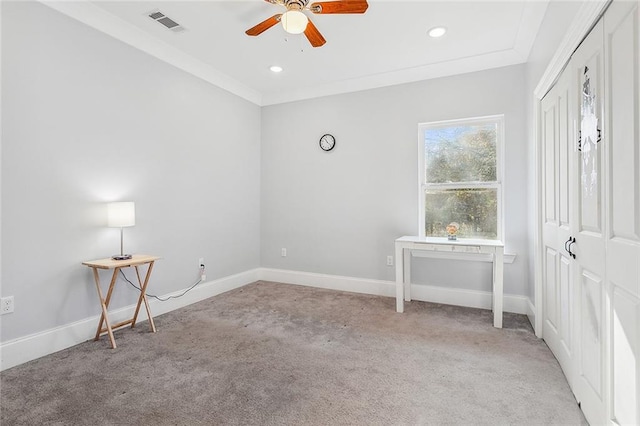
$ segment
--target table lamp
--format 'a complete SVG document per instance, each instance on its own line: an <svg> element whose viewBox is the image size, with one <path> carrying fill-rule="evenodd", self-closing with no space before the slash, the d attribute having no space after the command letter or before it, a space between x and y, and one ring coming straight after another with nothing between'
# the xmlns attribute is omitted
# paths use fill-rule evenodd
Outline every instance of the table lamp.
<svg viewBox="0 0 640 426"><path fill-rule="evenodd" d="M133 226L135 225L135 202L113 202L107 204L108 218L108 227L120 227L120 232L121 242L120 246L121 250L119 255L112 256L112 259L117 260L125 260L133 258L131 254L124 254L123 249L123 228Z"/></svg>

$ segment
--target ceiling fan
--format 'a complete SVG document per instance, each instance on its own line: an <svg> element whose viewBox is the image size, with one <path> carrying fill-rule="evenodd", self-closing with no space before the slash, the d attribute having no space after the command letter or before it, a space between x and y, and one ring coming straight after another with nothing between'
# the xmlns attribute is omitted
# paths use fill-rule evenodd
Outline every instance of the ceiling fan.
<svg viewBox="0 0 640 426"><path fill-rule="evenodd" d="M326 41L322 35L303 11L308 10L315 14L362 14L367 10L368 4L366 0L346 0L324 1L312 3L308 5L309 0L264 0L270 3L280 5L286 8L285 12L274 15L246 31L246 34L250 36L256 36L277 24L282 23L283 27L288 33L295 34L304 33L312 46L317 47L324 45Z"/></svg>

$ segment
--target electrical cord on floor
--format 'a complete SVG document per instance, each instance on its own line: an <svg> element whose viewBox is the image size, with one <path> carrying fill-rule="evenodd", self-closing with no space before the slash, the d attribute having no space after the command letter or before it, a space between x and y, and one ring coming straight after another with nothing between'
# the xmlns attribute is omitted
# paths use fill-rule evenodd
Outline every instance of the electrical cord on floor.
<svg viewBox="0 0 640 426"><path fill-rule="evenodd" d="M171 299L178 298L183 296L202 282L202 278L194 284L188 288L178 295L173 295L166 298L162 298L158 296L147 293L145 293L146 296L153 298L160 301L167 301ZM139 287L127 278L122 269L121 268L120 272L122 276L128 283L139 291L142 291L140 287ZM204 273L204 266L203 264L200 271ZM202 274L201 272L201 278Z"/></svg>

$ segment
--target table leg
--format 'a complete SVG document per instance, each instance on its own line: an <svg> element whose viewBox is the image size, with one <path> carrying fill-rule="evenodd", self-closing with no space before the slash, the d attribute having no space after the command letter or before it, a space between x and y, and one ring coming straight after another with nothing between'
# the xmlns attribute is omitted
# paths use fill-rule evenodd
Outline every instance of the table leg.
<svg viewBox="0 0 640 426"><path fill-rule="evenodd" d="M396 311L401 314L404 310L404 255L403 257L404 252L403 248L397 243L395 245L395 258L396 264L395 268L396 276Z"/></svg>
<svg viewBox="0 0 640 426"><path fill-rule="evenodd" d="M495 251L494 252L492 258L492 291L491 306L491 310L494 314L495 317L495 285L497 274L496 270L497 262L497 255Z"/></svg>
<svg viewBox="0 0 640 426"><path fill-rule="evenodd" d="M108 288L106 299L104 299L104 304L108 311L108 309L115 284L117 280L117 276L120 268L115 268L112 277L110 284ZM99 338L102 328L103 321L105 320L105 316L103 312L100 319L97 332L94 340L97 341ZM97 269L94 268L94 272L97 273ZM101 295L101 291L100 292Z"/></svg>
<svg viewBox="0 0 640 426"><path fill-rule="evenodd" d="M94 340L98 340L100 336L101 331L103 322L105 323L111 344L113 349L117 348L116 347L115 338L114 338L112 329L109 322L107 309L109 301L115 281L116 273L114 273L108 292L106 301L103 297L100 284L99 274L97 268L93 268L94 278L98 294L100 300L101 308L102 312L97 331L96 336Z"/></svg>
<svg viewBox="0 0 640 426"><path fill-rule="evenodd" d="M404 301L412 301L411 294L411 251L408 249L403 249L403 255L404 287Z"/></svg>
<svg viewBox="0 0 640 426"><path fill-rule="evenodd" d="M141 280L139 272L138 266L135 266L136 273L137 277L141 290L140 294L132 321L132 328L134 328L137 318L140 309L141 303L144 303L147 314L150 327L152 332L156 333L156 328L151 314L149 305L148 300L146 296L146 291L149 281L150 276L155 262L153 261L149 263L149 264L145 278L144 283Z"/></svg>
<svg viewBox="0 0 640 426"><path fill-rule="evenodd" d="M494 328L502 328L503 322L503 289L504 249L500 247L495 248L494 261L494 275L493 280L494 284L493 293Z"/></svg>

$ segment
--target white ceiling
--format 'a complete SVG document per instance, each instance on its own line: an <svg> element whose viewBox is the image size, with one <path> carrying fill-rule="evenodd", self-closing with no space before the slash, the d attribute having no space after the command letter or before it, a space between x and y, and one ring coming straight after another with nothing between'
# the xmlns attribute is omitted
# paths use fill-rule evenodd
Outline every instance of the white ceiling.
<svg viewBox="0 0 640 426"><path fill-rule="evenodd" d="M338 93L360 90L526 62L549 0L469 1L418 1L370 0L367 12L362 15L318 15L308 14L328 42L322 47L313 49L303 35L287 35L279 24L256 37L248 37L244 30L285 9L261 0L207 1L85 1L78 2L52 2L48 5L260 105L266 105ZM182 33L173 32L148 17L147 13L158 9L187 29ZM436 26L444 26L449 30L444 37L437 39L428 37L427 30ZM275 74L268 69L273 64L284 68L283 72Z"/></svg>

